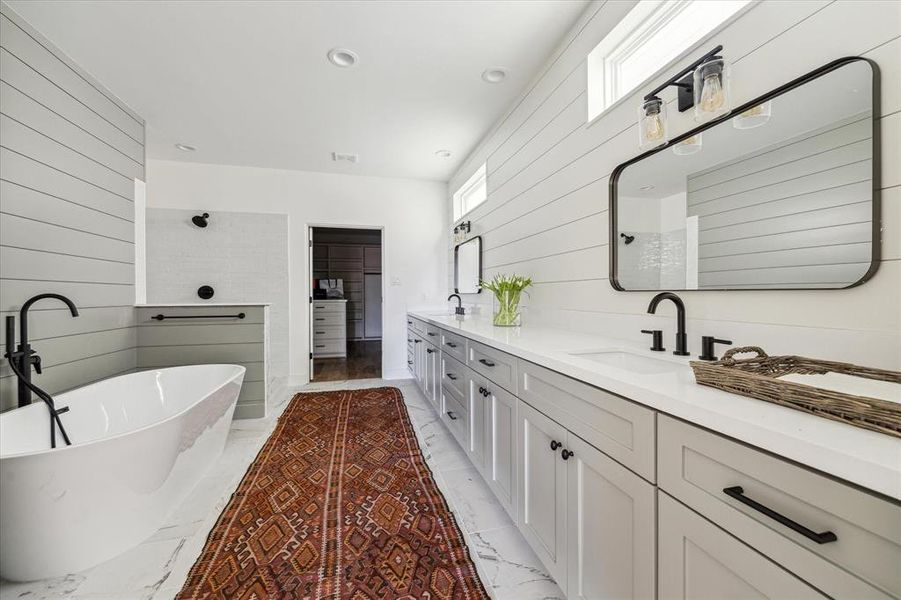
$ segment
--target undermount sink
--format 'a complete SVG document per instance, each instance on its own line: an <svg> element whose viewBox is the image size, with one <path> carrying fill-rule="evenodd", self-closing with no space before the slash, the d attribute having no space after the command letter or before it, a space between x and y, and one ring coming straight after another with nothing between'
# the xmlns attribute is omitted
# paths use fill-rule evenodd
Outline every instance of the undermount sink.
<svg viewBox="0 0 901 600"><path fill-rule="evenodd" d="M678 363L652 358L629 352L617 350L605 350L603 351L592 351L572 352L568 354L608 366L639 374L659 374L676 371L680 366Z"/></svg>

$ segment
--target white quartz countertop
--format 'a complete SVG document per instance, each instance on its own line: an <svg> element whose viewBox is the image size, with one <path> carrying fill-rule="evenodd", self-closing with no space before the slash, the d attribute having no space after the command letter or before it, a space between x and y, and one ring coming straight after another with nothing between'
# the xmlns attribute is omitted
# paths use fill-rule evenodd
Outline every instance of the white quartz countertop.
<svg viewBox="0 0 901 600"><path fill-rule="evenodd" d="M272 304L268 302L216 302L212 303L208 302L202 303L153 303L135 304L135 308L168 307L218 307L241 306L268 306Z"/></svg>
<svg viewBox="0 0 901 600"><path fill-rule="evenodd" d="M729 393L695 383L693 372L688 363L697 357L677 357L669 353L652 352L640 343L527 324L516 328L494 327L487 318L466 316L462 321L452 315L411 310L412 316L629 399L654 409L677 417L890 497L901 500L901 439L819 417L770 403ZM674 369L661 373L639 373L599 363L570 353L595 350L600 351L619 350L673 363Z"/></svg>

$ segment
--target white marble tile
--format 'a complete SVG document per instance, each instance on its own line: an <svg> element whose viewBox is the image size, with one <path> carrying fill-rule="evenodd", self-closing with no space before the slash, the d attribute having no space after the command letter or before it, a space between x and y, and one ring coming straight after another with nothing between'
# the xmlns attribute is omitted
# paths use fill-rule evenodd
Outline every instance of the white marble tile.
<svg viewBox="0 0 901 600"><path fill-rule="evenodd" d="M166 580L186 541L186 539L177 539L146 542L109 561L84 572L85 578L75 591L74 597L93 594L118 594L122 597L151 598Z"/></svg>
<svg viewBox="0 0 901 600"><path fill-rule="evenodd" d="M447 495L458 522L464 530L471 533L511 526L513 523L484 480L474 467L442 471L441 475L447 486Z"/></svg>
<svg viewBox="0 0 901 600"><path fill-rule="evenodd" d="M562 592L541 564L539 560L520 533L514 526L468 534L470 550L485 585L497 600L516 600L561 599L565 598Z"/></svg>

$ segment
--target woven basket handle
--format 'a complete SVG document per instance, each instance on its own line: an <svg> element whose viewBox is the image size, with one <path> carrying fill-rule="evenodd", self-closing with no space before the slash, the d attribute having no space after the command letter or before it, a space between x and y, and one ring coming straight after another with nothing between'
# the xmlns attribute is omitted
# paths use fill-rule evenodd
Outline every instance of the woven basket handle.
<svg viewBox="0 0 901 600"><path fill-rule="evenodd" d="M768 356L762 348L755 346L745 346L731 349L726 352L721 360L722 363L727 364L734 364L737 360L733 358L735 354L754 352L757 354L757 358L767 358Z"/></svg>

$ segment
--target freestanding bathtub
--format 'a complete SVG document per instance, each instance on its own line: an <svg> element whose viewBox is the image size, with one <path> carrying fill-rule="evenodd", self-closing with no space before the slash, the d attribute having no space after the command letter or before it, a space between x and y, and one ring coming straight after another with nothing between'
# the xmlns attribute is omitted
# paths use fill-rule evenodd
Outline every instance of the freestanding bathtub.
<svg viewBox="0 0 901 600"><path fill-rule="evenodd" d="M73 445L66 447L57 433L57 449L50 449L49 412L41 402L0 415L0 576L17 582L59 576L80 571L116 556L152 535L195 485L223 449L246 368L242 366L219 364L169 368L119 376L56 396L56 406L71 409L60 416Z"/></svg>

